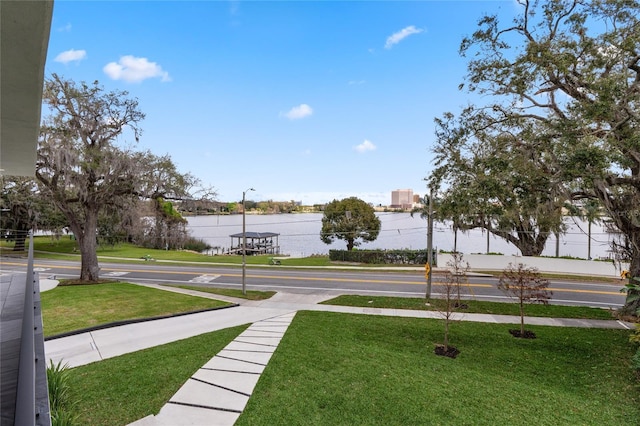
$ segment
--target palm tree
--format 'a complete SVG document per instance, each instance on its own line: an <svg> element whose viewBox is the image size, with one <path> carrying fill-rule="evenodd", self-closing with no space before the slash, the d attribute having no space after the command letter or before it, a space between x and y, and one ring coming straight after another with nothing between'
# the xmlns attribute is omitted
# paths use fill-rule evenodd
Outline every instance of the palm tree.
<svg viewBox="0 0 640 426"><path fill-rule="evenodd" d="M601 202L597 199L589 199L578 206L571 204L566 204L565 207L569 212L570 215L579 217L581 219L587 221L587 225L588 243L587 248L588 252L586 257L591 260L591 244L592 238L591 236L592 224L595 223L601 222Z"/></svg>
<svg viewBox="0 0 640 426"><path fill-rule="evenodd" d="M592 223L596 223L601 221L601 205L599 200L595 199L589 199L583 206L583 218L587 220L588 224L588 251L587 258L591 260L591 231Z"/></svg>

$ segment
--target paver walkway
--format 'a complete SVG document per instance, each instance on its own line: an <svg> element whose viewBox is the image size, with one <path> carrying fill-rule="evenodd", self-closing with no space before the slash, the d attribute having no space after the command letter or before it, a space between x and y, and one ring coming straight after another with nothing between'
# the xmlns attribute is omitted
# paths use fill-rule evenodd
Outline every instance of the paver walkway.
<svg viewBox="0 0 640 426"><path fill-rule="evenodd" d="M160 411L158 415L150 415L131 424L133 426L148 426L207 425L233 425L244 409L262 373L295 315L295 312L254 323L210 360L189 379Z"/></svg>

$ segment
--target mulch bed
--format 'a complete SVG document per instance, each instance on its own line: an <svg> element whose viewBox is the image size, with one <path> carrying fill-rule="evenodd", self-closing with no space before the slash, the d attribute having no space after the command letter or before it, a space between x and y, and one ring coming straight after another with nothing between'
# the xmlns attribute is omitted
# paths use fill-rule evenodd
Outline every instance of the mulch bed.
<svg viewBox="0 0 640 426"><path fill-rule="evenodd" d="M120 281L113 279L101 279L94 281L87 281L76 279L66 279L61 281L60 279L59 286L69 286L92 285L105 284L116 283Z"/></svg>
<svg viewBox="0 0 640 426"><path fill-rule="evenodd" d="M509 332L512 335L517 338L531 339L535 339L536 337L535 333L531 331L527 330L524 330L524 334L523 335L519 329L510 329Z"/></svg>
<svg viewBox="0 0 640 426"><path fill-rule="evenodd" d="M448 347L445 351L445 349L444 345L437 345L434 350L434 354L441 356L446 356L452 358L456 358L460 351L456 348L452 346L448 346Z"/></svg>

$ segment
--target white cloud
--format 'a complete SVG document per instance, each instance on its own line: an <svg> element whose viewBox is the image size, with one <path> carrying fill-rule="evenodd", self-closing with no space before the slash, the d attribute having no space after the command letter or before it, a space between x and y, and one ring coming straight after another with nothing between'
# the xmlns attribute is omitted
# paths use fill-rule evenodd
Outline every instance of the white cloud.
<svg viewBox="0 0 640 426"><path fill-rule="evenodd" d="M525 5L523 1L521 0L512 0L512 4L514 8L517 12L520 12L525 10Z"/></svg>
<svg viewBox="0 0 640 426"><path fill-rule="evenodd" d="M164 71L161 66L154 62L149 62L147 58L139 57L135 57L131 55L127 55L121 57L118 63L114 62L109 63L102 69L109 77L115 80L123 80L129 82L140 82L146 79L158 77L164 82L171 81L168 72Z"/></svg>
<svg viewBox="0 0 640 426"><path fill-rule="evenodd" d="M356 146L354 146L354 150L355 150L360 153L364 153L370 151L376 150L377 148L372 142L368 140L364 140L363 143L360 144Z"/></svg>
<svg viewBox="0 0 640 426"><path fill-rule="evenodd" d="M309 105L305 104L301 104L301 105L294 107L285 113L280 113L280 115L285 117L291 120L295 120L304 118L313 114L313 109Z"/></svg>
<svg viewBox="0 0 640 426"><path fill-rule="evenodd" d="M61 32L70 32L72 28L72 27L71 23L67 23L66 25L58 28L58 31Z"/></svg>
<svg viewBox="0 0 640 426"><path fill-rule="evenodd" d="M393 46L412 34L416 34L420 33L424 31L423 29L416 28L412 25L404 28L388 37L385 44L385 48L388 49L392 48Z"/></svg>
<svg viewBox="0 0 640 426"><path fill-rule="evenodd" d="M54 61L59 62L66 64L70 62L78 62L86 58L87 55L85 50L77 50L71 49L58 54L54 60Z"/></svg>

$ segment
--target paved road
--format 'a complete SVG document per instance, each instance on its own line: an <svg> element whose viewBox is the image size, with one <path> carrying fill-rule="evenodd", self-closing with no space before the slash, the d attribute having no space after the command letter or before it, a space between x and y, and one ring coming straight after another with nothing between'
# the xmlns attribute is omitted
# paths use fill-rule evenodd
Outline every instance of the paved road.
<svg viewBox="0 0 640 426"><path fill-rule="evenodd" d="M423 270L391 271L312 269L290 269L277 266L269 267L247 267L246 283L248 289L285 291L291 293L308 293L332 291L339 293L419 297L425 295L426 285ZM220 266L204 267L197 265L172 266L154 262L135 264L101 263L101 276L135 282L168 283L240 288L242 276L240 267ZM623 305L624 297L619 291L622 284L607 282L587 282L552 280L550 288L554 292L552 303L606 307L616 307ZM472 276L464 290L465 294L480 300L504 300L505 296L496 288L497 279L490 277ZM79 276L79 264L75 262L44 260L36 260L35 267L41 274L41 278L54 275L58 278L73 278ZM23 260L3 258L0 263L1 270L21 270L24 266ZM437 273L433 281L432 295L438 296Z"/></svg>

